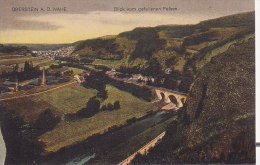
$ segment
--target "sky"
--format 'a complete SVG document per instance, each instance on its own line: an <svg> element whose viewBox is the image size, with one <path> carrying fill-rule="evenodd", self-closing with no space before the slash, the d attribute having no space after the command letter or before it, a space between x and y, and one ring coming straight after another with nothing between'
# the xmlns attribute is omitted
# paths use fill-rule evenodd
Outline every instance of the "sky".
<svg viewBox="0 0 260 165"><path fill-rule="evenodd" d="M193 24L199 23L200 21L243 12L254 11L254 0L166 0L0 0L0 43L46 43L50 44L63 43L71 43L80 40L95 38L107 35L116 35L122 32L131 30L137 27L151 27L160 25ZM60 8L60 11L53 11L53 8ZM127 8L134 9L127 12Z"/></svg>

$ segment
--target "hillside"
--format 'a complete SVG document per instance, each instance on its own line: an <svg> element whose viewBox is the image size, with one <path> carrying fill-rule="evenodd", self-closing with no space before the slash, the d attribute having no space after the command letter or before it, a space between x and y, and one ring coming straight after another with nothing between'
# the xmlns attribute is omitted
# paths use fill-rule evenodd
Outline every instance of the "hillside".
<svg viewBox="0 0 260 165"><path fill-rule="evenodd" d="M77 151L86 154L93 152L98 155L93 162L110 163L117 163L151 140L161 132L166 130L166 134L162 141L145 156L137 156L133 163L148 164L205 163L253 163L255 159L255 118L254 107L255 99L254 40L255 36L254 21L255 12L249 12L203 21L195 25L165 25L154 27L148 27L136 28L131 31L125 32L115 36L108 36L76 42L71 44L49 45L27 44L28 47L19 45L0 45L0 75L3 81L10 77L14 81L24 69L25 79L28 74L25 64L35 67L39 71L41 66L47 68L54 63L49 60L34 56L29 49L54 49L63 46L73 46L75 49L71 56L68 55L60 65L53 66L46 70L46 75L51 74L61 77L67 71L72 72L70 76L84 72L84 68L91 67L93 71L85 78L85 82L80 85L70 81L66 87L61 84L42 86L32 90L1 94L0 108L1 128L8 150L7 159L9 164L39 164L59 153L63 160L68 159L63 153ZM138 121L142 122L154 114L164 102L152 103L143 97L136 97L146 95L148 88L117 81L113 82L112 78L107 80L104 71L114 69L122 73L122 79L134 73L153 78L154 82L141 82L145 84L188 93L185 105L176 112L169 111L165 112L165 119L170 113L175 116L157 124L152 117L152 125L151 129L144 121L145 129L125 141L115 133L116 139L109 135ZM94 150L93 143L87 140L103 137L111 140L120 139L120 143L99 153ZM10 101L2 98L17 96ZM85 148L88 141L91 148ZM40 92L36 95L23 95ZM38 72L37 78L43 73Z"/></svg>
<svg viewBox="0 0 260 165"><path fill-rule="evenodd" d="M187 92L194 75L196 75L197 71L210 61L211 58L217 54L222 53L232 44L239 41L247 39L253 35L254 31L254 12L251 12L228 16L210 20L207 20L195 25L166 25L154 27L138 28L128 32L124 32L116 36L104 37L79 42L74 51L73 56L79 58L91 61L88 65L99 66L100 64L109 68L127 72L136 72L156 77L161 76L160 82L163 83L157 85L167 87L164 83L164 79L168 79L165 73L166 68L171 70L171 77L170 81L180 81L174 85L168 88Z"/></svg>
<svg viewBox="0 0 260 165"><path fill-rule="evenodd" d="M52 64L53 64L53 62L49 60L39 58L34 56L30 49L29 48L25 46L20 46L4 45L0 44L0 74L1 76L3 72L4 73L12 72L17 65L18 65L18 68L17 68L19 72L24 68L24 65L26 61L34 63L33 64L33 66L40 66L38 67L46 66L46 67Z"/></svg>
<svg viewBox="0 0 260 165"><path fill-rule="evenodd" d="M165 137L160 144L149 152L147 156L138 156L133 163L171 164L180 163L255 163L255 114L254 110L255 102L255 83L254 56L255 50L254 45L255 41L253 37L249 39L250 40L237 43L229 47L227 51L216 56L200 70L188 95L187 101L183 110L178 113L178 121L170 124L167 130Z"/></svg>
<svg viewBox="0 0 260 165"><path fill-rule="evenodd" d="M113 86L107 85L106 89L108 93L108 98L102 102L102 105L113 103L118 100L120 101L120 109L115 111L102 111L91 117L78 120L74 122L68 122L64 120L65 114L74 113L85 107L90 98L97 95L97 91L91 88L85 88L77 84L72 85L39 95L21 98L13 100L0 101L0 113L5 109L9 112L13 112L15 117L20 116L22 117L22 121L27 122L26 124L33 124L46 110L50 110L52 115L61 119L55 127L40 136L36 136L34 140L42 144L41 146L42 154L46 154L57 151L62 148L84 140L93 135L101 134L114 127L124 125L126 121L132 118L139 118L146 115L149 112L156 110L150 103L133 96L129 92L122 91ZM29 131L30 136L32 130L25 130L28 128L20 127L21 131ZM50 89L55 87L49 86Z"/></svg>

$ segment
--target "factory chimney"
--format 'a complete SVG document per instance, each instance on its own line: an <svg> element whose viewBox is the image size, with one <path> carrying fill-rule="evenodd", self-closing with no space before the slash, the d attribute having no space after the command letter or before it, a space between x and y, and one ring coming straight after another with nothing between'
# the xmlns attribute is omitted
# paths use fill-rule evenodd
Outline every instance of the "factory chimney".
<svg viewBox="0 0 260 165"><path fill-rule="evenodd" d="M41 85L44 86L46 85L45 74L45 67L43 67L42 80L42 81Z"/></svg>

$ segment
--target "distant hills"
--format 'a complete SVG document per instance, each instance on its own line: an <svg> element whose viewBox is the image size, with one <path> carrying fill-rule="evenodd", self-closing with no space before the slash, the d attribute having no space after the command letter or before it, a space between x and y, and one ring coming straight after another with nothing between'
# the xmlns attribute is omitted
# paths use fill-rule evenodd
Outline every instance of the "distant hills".
<svg viewBox="0 0 260 165"><path fill-rule="evenodd" d="M90 59L93 61L90 65L98 66L102 65L111 69L124 70L128 70L128 72L135 71L142 74L156 76L158 73L163 74L166 69L171 70L177 82L175 87L170 87L174 89L179 89L183 91L187 91L189 86L190 78L197 74L197 71L210 61L211 58L219 53L226 51L231 44L241 40L247 39L254 34L254 22L255 12L248 12L219 18L210 20L203 21L195 25L166 25L154 27L136 28L131 31L121 33L117 36L103 37L82 41L77 43L73 56L82 59ZM151 72L151 70L156 70L159 72Z"/></svg>
<svg viewBox="0 0 260 165"><path fill-rule="evenodd" d="M57 49L62 47L66 47L72 45L70 44L7 44L5 45L10 45L15 47L24 46L30 49L31 50L44 50Z"/></svg>
<svg viewBox="0 0 260 165"><path fill-rule="evenodd" d="M163 25L155 27L148 27L136 28L131 31L124 32L113 36L106 36L77 42L69 44L22 44L31 50L39 50L56 49L62 47L73 46L75 49L70 58L75 60L70 61L81 61L84 65L99 68L117 69L121 72L132 73L140 73L143 75L153 76L156 80L156 86L160 86L185 92L189 91L192 82L195 76L201 68L205 65L215 56L226 51L230 45L243 40L247 40L254 35L255 27L255 12L247 12L203 21L194 25ZM21 44L11 46L17 46L21 48Z"/></svg>
<svg viewBox="0 0 260 165"><path fill-rule="evenodd" d="M26 55L26 53L30 53L31 51L25 46L18 46L6 45L0 44L0 53L11 54L15 54Z"/></svg>

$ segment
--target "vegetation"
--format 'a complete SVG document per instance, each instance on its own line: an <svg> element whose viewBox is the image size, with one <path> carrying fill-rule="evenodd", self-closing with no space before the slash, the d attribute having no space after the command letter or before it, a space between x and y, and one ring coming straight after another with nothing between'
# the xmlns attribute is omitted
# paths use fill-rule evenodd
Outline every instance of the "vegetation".
<svg viewBox="0 0 260 165"><path fill-rule="evenodd" d="M178 111L177 118L170 119L122 143L108 152L103 153L104 158L98 158L92 162L116 163L132 153L167 127L167 132L161 143L150 151L147 156L138 156L133 163L171 164L182 163L255 163L254 127L254 34L254 12L250 12L201 22L195 25L169 26L163 26L144 28L137 28L131 31L122 33L117 36L112 36L77 42L72 57L68 58L68 66L52 66L50 61L37 58L25 47L0 46L0 71L3 78L10 78L28 79L39 75L41 66L51 66L48 73L59 76L63 75L72 77L87 68L93 70L96 74L91 74L81 86L76 84L31 97L31 96L11 100L1 101L1 113L7 111L3 128L13 153L17 153L18 157L9 159L13 165L25 161L30 161L40 154L44 155L87 139L92 136L105 133L113 128L134 122L139 118L156 109L154 105L148 102L152 100L151 92L148 88L111 80L107 80L104 75L105 70L115 69L125 74L138 73L153 77L155 81L147 83L150 85L188 92L188 97L184 108ZM11 96L19 96L27 93L43 91L57 86L53 85L26 92L16 93ZM2 94L1 98L9 98L10 94Z"/></svg>
<svg viewBox="0 0 260 165"><path fill-rule="evenodd" d="M97 94L97 91L93 89L87 89L77 84L67 86L53 91L31 97L26 97L14 100L16 101L11 100L5 101L1 101L1 104L9 110L14 110L16 113L25 115L24 116L24 120L27 122L31 122L36 120L40 113L47 109L51 109L53 114L60 116L62 116L68 113L74 113L81 109L85 107L89 99Z"/></svg>
<svg viewBox="0 0 260 165"><path fill-rule="evenodd" d="M122 33L117 36L106 38L100 38L83 41L75 47L74 56L81 58L90 58L94 61L87 65L97 66L101 65L109 69L114 69L128 73L140 73L144 75L152 76L161 83L152 84L153 85L178 90L185 92L189 91L191 83L198 72L204 65L208 63L213 56L219 53L222 53L228 49L228 45L241 41L254 33L254 12L250 12L248 13L238 14L205 21L195 25L163 26L144 28L137 28L131 31ZM165 70L170 68L174 73L178 73L178 76L168 79ZM169 85L169 82L177 82L173 85ZM215 54L211 52L219 52Z"/></svg>
<svg viewBox="0 0 260 165"><path fill-rule="evenodd" d="M97 91L93 89L87 89L76 84L71 86L66 87L47 93L40 95L18 99L15 102L11 101L1 101L2 105L9 110L14 110L18 114L22 114L24 117L24 121L29 122L35 122L40 114L49 108L54 116L60 116L61 120L53 129L41 135L37 140L43 144L44 144L44 153L58 150L61 148L83 140L93 135L98 133L102 134L103 133L113 126L119 126L125 124L127 120L134 117L139 118L143 116L148 112L156 109L149 103L139 99L126 92L122 91L108 84L106 88L109 97L101 104L104 105L111 103L113 107L120 105L120 109L111 111L107 110L98 112L94 116L71 122L64 122L63 117L67 114L74 113L86 107L88 100L92 97L97 95ZM73 135L77 134L77 136Z"/></svg>
<svg viewBox="0 0 260 165"><path fill-rule="evenodd" d="M42 151L42 147L37 143L35 143L37 137L54 128L60 120L60 117L56 116L52 114L51 110L47 109L40 114L38 118L35 122L26 122L23 120L23 116L19 115L15 116L12 111L8 111L1 106L0 109L0 113L1 129L2 133L5 138L5 144L7 148L6 161L5 163L10 164L33 164L33 161L38 158L38 157Z"/></svg>
<svg viewBox="0 0 260 165"><path fill-rule="evenodd" d="M161 133L166 130L167 126L177 118L173 117L169 119L150 128L131 138L121 143L117 146L113 148L110 148L109 151L106 151L94 159L89 162L91 164L114 164L118 163L126 158L135 152L146 144L152 140Z"/></svg>
<svg viewBox="0 0 260 165"><path fill-rule="evenodd" d="M25 61L24 66L22 71L22 68L19 72L19 65L17 64L13 67L13 71L8 73L5 71L4 70L0 76L0 78L4 78L7 79L14 81L22 81L34 78L39 77L42 73L39 67L38 66L34 67L33 68L33 63L28 61Z"/></svg>
<svg viewBox="0 0 260 165"><path fill-rule="evenodd" d="M156 109L149 103L139 99L126 92L121 91L113 86L107 85L106 89L108 92L108 98L100 105L106 105L109 103L113 103L118 100L120 103L120 109L111 111L101 111L97 113L93 116L88 118L84 118L77 120L73 122L69 122L61 121L55 128L39 137L38 141L39 141L46 145L44 146L45 152L55 152L61 148L72 144L86 139L91 136L97 134L101 134L107 131L110 127L115 126L119 126L125 124L127 120L134 117L139 118L143 116L148 112ZM67 113L71 113L68 110ZM77 134L77 136L74 135Z"/></svg>
<svg viewBox="0 0 260 165"><path fill-rule="evenodd" d="M212 58L210 62L201 69L199 74L196 78L187 99L186 104L183 110L178 112L178 120L170 124L164 139L158 146L151 150L147 156L140 156L134 160L134 164L152 163L153 164L163 163L167 164L184 163L230 163L234 164L241 163L255 163L255 124L254 120L255 84L254 79L255 75L254 64L254 38L251 38L247 41L242 41L231 46L227 51Z"/></svg>
<svg viewBox="0 0 260 165"><path fill-rule="evenodd" d="M27 62L31 63L34 67L37 67L42 68L43 66L46 68L47 68L54 63L53 62L48 60L44 60L37 57L32 57L31 55L23 56L18 56L11 54L7 54L3 55L0 55L1 59L0 57L0 75L5 74L11 72L13 72L15 66L16 68L17 66L17 71L20 72L24 70L24 63Z"/></svg>
<svg viewBox="0 0 260 165"><path fill-rule="evenodd" d="M25 54L30 53L29 49L25 46L18 46L4 45L0 44L0 52L3 53L12 54L16 54L27 55Z"/></svg>

